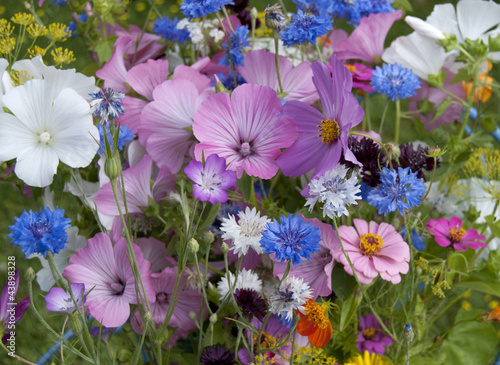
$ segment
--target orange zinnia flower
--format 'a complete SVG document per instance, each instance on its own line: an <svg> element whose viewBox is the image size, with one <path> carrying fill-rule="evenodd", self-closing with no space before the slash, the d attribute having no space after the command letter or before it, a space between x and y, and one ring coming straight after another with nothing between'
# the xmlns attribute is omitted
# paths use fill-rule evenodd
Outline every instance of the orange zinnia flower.
<svg viewBox="0 0 500 365"><path fill-rule="evenodd" d="M296 313L300 316L300 320L297 326L297 330L300 335L308 337L309 341L313 346L320 347L325 347L331 338L333 333L331 322L325 312L326 312L325 308L321 305L310 299L304 306L305 308L305 314L297 310Z"/></svg>
<svg viewBox="0 0 500 365"><path fill-rule="evenodd" d="M500 321L500 306L496 306L489 314L487 320L490 321L496 321L496 322Z"/></svg>

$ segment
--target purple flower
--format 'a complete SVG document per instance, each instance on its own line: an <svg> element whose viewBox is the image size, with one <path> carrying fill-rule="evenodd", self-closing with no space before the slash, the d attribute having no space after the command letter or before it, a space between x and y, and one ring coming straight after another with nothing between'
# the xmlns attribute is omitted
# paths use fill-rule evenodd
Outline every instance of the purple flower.
<svg viewBox="0 0 500 365"><path fill-rule="evenodd" d="M332 55L332 77L326 65L320 62L314 62L311 66L313 73L313 81L319 94L324 114L309 105L298 101L291 101L286 103L283 108L282 115L293 118L297 125L299 137L289 149L285 150L276 162L286 176L298 176L306 173L314 169L314 175L319 176L336 166L339 161L343 151L345 160L358 163L355 156L348 148L348 138L351 128L359 124L364 116L364 112L351 91L352 87L352 78L350 72L336 57Z"/></svg>
<svg viewBox="0 0 500 365"><path fill-rule="evenodd" d="M371 313L360 318L360 330L358 333L358 340L357 349L362 353L365 351L382 355L385 353L385 347L389 347L393 344L394 340L383 332L380 324L374 314Z"/></svg>
<svg viewBox="0 0 500 365"><path fill-rule="evenodd" d="M63 312L70 314L70 313L74 312L77 308L71 297L70 293L61 288L55 287L50 290L50 292L45 296L46 304L47 304L46 308L48 311ZM84 295L85 289L85 285L81 283L71 283L71 291L72 291L79 308L85 302L86 296Z"/></svg>
<svg viewBox="0 0 500 365"><path fill-rule="evenodd" d="M30 297L25 298L16 304L15 299L17 293L19 282L19 270L15 270L14 276L9 275L8 281L3 288L0 297L0 324L4 329L5 334L2 339L3 344L6 344L12 336L10 334L9 327L12 328L11 326L18 322L23 315L30 304Z"/></svg>
<svg viewBox="0 0 500 365"><path fill-rule="evenodd" d="M222 203L226 202L228 197L227 190L231 187L236 184L236 174L234 171L226 170L226 162L225 158L220 157L216 154L212 154L206 159L204 167L202 162L193 160L185 167L184 171L189 178L194 182L193 187L193 195L201 201L208 201L213 204Z"/></svg>

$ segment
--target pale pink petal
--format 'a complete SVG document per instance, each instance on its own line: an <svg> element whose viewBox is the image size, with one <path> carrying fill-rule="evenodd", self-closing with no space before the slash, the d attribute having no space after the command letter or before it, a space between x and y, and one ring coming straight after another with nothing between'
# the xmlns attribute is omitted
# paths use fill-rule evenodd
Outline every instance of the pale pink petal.
<svg viewBox="0 0 500 365"><path fill-rule="evenodd" d="M162 60L164 59L156 60L150 59L146 62L132 67L127 73L127 82L134 90L149 100L153 100L153 90L160 84L168 79L169 69L168 60Z"/></svg>

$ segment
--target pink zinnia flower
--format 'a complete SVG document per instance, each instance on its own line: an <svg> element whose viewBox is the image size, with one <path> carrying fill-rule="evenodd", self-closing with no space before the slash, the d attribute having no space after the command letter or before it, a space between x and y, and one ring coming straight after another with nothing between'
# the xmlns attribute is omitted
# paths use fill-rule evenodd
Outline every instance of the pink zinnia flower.
<svg viewBox="0 0 500 365"><path fill-rule="evenodd" d="M464 230L462 227L462 220L458 217L452 216L449 221L444 218L440 218L437 220L429 220L426 227L431 234L435 236L435 240L440 246L445 247L452 245L456 250L463 251L467 251L467 248L477 249L480 247L487 247L487 244L477 240L484 240L486 237L480 234L474 229Z"/></svg>
<svg viewBox="0 0 500 365"><path fill-rule="evenodd" d="M282 98L286 101L297 100L310 104L318 100L318 95L312 80L313 75L310 66L310 62L305 61L294 67L289 59L279 56L280 75L284 93L287 95ZM279 93L280 91L275 61L275 54L262 50L250 51L245 56L244 65L238 68L240 75L249 83L271 87Z"/></svg>
<svg viewBox="0 0 500 365"><path fill-rule="evenodd" d="M68 277L71 282L84 284L87 296L86 305L96 320L107 327L119 327L126 322L130 314L130 304L138 304L134 276L129 262L127 246L123 237L113 246L108 236L103 233L99 233L88 241L87 246L77 251L64 271L64 275ZM150 263L143 258L143 254L137 246L133 243L133 249L137 260L139 272L142 278L148 301L153 302L156 297L150 279Z"/></svg>
<svg viewBox="0 0 500 365"><path fill-rule="evenodd" d="M365 351L382 355L385 353L385 347L390 347L394 341L389 335L385 334L379 322L374 314L370 313L360 318L360 330L357 337L358 341L356 348L362 353Z"/></svg>
<svg viewBox="0 0 500 365"><path fill-rule="evenodd" d="M315 218L312 219L304 219L305 222L312 222L313 225L321 229L321 240L319 243L321 247L319 251L312 255L308 261L290 268L289 276L301 277L310 287L313 292L312 298L315 299L319 296L329 296L332 292L332 286L331 277L333 268L335 264L334 258L340 251L340 244L337 236L331 225L323 223ZM274 275L281 279L286 269L286 265L280 265L274 264Z"/></svg>
<svg viewBox="0 0 500 365"><path fill-rule="evenodd" d="M314 62L311 66L313 73L313 81L319 94L324 114L307 104L297 101L292 101L285 104L281 115L292 117L298 126L299 137L291 147L284 151L276 162L286 176L298 176L306 173L314 169L314 175L319 176L336 166L339 161L343 150L345 159L354 163L359 163L348 147L348 138L351 128L359 124L364 116L364 112L357 100L351 92L352 86L352 78L350 72L334 55L332 61L332 77L326 65L320 62Z"/></svg>
<svg viewBox="0 0 500 365"><path fill-rule="evenodd" d="M236 88L230 97L227 93L219 93L209 96L199 109L194 118L193 127L194 134L201 143L195 146L195 155L197 160L201 161L202 151L207 156L215 154L226 159L228 163L228 169L236 171L238 179L242 176L244 170L249 175L265 179L273 178L278 170L275 159L280 156L282 148L288 147L296 140L297 130L292 118L288 116L278 116L282 106L281 100L277 96L275 91L269 87L250 84L245 84Z"/></svg>
<svg viewBox="0 0 500 365"><path fill-rule="evenodd" d="M360 282L365 285L369 284L380 274L381 278L385 280L390 281L394 284L398 284L401 280L400 273L406 274L409 269L410 251L407 243L403 241L401 236L392 225L384 222L379 225L373 221L369 222L359 219L354 219L353 222L355 227L345 226L338 227L338 231L343 243L344 248L352 263L355 271ZM335 259L343 264L346 272L353 276L352 270L344 254L340 251Z"/></svg>

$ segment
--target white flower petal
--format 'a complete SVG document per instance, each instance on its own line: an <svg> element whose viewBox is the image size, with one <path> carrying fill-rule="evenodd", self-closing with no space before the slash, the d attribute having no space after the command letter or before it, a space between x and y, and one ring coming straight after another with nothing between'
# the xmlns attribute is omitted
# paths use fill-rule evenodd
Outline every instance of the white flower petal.
<svg viewBox="0 0 500 365"><path fill-rule="evenodd" d="M37 146L25 152L18 156L15 168L15 172L17 176L30 186L43 187L51 184L59 163L59 160L56 153L51 149L44 146Z"/></svg>
<svg viewBox="0 0 500 365"><path fill-rule="evenodd" d="M492 1L472 0L461 0L457 6L457 16L458 22L463 39L468 38L474 40L479 38L484 33L491 28L497 26L500 22L500 5Z"/></svg>

